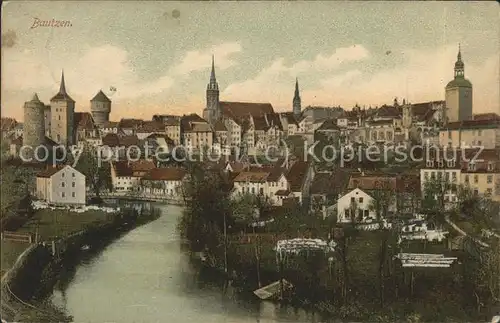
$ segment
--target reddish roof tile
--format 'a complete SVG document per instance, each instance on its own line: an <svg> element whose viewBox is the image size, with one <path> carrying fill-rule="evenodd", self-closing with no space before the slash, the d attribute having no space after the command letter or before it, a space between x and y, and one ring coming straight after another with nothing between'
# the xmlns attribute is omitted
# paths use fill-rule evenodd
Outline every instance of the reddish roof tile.
<svg viewBox="0 0 500 323"><path fill-rule="evenodd" d="M169 167L165 168L154 168L147 172L145 176L144 175L143 180L150 180L177 181L181 181L187 173L185 169L176 167Z"/></svg>
<svg viewBox="0 0 500 323"><path fill-rule="evenodd" d="M286 177L290 184L290 188L292 192L301 191L309 168L309 163L305 161L295 161L291 167L286 175Z"/></svg>

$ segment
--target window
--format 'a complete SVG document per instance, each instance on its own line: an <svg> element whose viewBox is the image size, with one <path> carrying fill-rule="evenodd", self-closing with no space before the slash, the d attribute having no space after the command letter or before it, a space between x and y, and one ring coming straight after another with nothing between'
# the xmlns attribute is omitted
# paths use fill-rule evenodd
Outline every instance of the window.
<svg viewBox="0 0 500 323"><path fill-rule="evenodd" d="M452 181L455 182L456 182L457 178L457 174L458 173L454 172L452 174Z"/></svg>
<svg viewBox="0 0 500 323"><path fill-rule="evenodd" d="M72 182L72 187L75 187L75 182Z"/></svg>
<svg viewBox="0 0 500 323"><path fill-rule="evenodd" d="M476 167L475 163L469 163L468 165L468 169L471 170L475 170L476 168Z"/></svg>
<svg viewBox="0 0 500 323"><path fill-rule="evenodd" d="M363 199L361 196L359 199L359 203L363 203Z"/></svg>
<svg viewBox="0 0 500 323"><path fill-rule="evenodd" d="M454 160L451 160L447 161L447 166L450 167L450 168L455 166L455 161Z"/></svg>
<svg viewBox="0 0 500 323"><path fill-rule="evenodd" d="M355 198L353 197L351 197L351 203L355 203Z"/></svg>
<svg viewBox="0 0 500 323"><path fill-rule="evenodd" d="M63 172L61 176L64 178L65 177L65 173Z"/></svg>
<svg viewBox="0 0 500 323"><path fill-rule="evenodd" d="M263 188L260 188L260 194L263 195L264 193L264 192Z"/></svg>
<svg viewBox="0 0 500 323"><path fill-rule="evenodd" d="M474 190L474 195L476 195L476 197L479 193L478 189L476 187Z"/></svg>
<svg viewBox="0 0 500 323"><path fill-rule="evenodd" d="M482 134L482 130L478 130L478 136L481 136Z"/></svg>
<svg viewBox="0 0 500 323"><path fill-rule="evenodd" d="M62 192L61 195L64 199L65 196L65 192Z"/></svg>
<svg viewBox="0 0 500 323"><path fill-rule="evenodd" d="M369 215L369 211L368 210L364 210L364 217L368 217Z"/></svg>
<svg viewBox="0 0 500 323"><path fill-rule="evenodd" d="M493 175L487 175L487 183L489 184L493 182Z"/></svg>
<svg viewBox="0 0 500 323"><path fill-rule="evenodd" d="M493 171L494 169L494 163L493 162L489 162L488 165L488 171Z"/></svg>
<svg viewBox="0 0 500 323"><path fill-rule="evenodd" d="M485 195L487 196L491 196L492 194L492 189L490 188L489 187L486 191Z"/></svg>
<svg viewBox="0 0 500 323"><path fill-rule="evenodd" d="M429 173L428 172L424 172L424 177L426 181L429 179Z"/></svg>
<svg viewBox="0 0 500 323"><path fill-rule="evenodd" d="M469 175L465 175L465 182L468 183L469 181Z"/></svg>
<svg viewBox="0 0 500 323"><path fill-rule="evenodd" d="M75 177L75 173L73 171L72 176L73 177Z"/></svg>
<svg viewBox="0 0 500 323"><path fill-rule="evenodd" d="M63 181L61 184L61 187L65 188L63 187L65 187L65 183Z"/></svg>
<svg viewBox="0 0 500 323"><path fill-rule="evenodd" d="M482 145L482 141L479 140L477 143L478 146L481 146Z"/></svg>
<svg viewBox="0 0 500 323"><path fill-rule="evenodd" d="M76 196L75 192L72 192L72 197L75 197Z"/></svg>
<svg viewBox="0 0 500 323"><path fill-rule="evenodd" d="M479 180L478 176L479 175L474 175L474 183L478 183L478 178Z"/></svg>
<svg viewBox="0 0 500 323"><path fill-rule="evenodd" d="M445 172L445 180L448 181L450 180L450 173L449 172Z"/></svg>

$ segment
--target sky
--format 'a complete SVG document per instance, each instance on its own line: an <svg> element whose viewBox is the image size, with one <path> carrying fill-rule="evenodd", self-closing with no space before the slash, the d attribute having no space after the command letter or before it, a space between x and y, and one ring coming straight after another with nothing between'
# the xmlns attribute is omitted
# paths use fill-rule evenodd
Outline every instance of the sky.
<svg viewBox="0 0 500 323"><path fill-rule="evenodd" d="M210 77L211 56L215 55L215 66L221 101L270 102L276 111L291 111L295 81L298 77L303 106L341 106L349 110L356 104L366 107L392 103L395 97L415 103L444 99L444 87L453 77L453 68L460 42L466 77L473 83L474 113L500 112L499 54L500 42L499 5L495 2L306 2L296 1L274 2L218 2L90 1L10 1L2 3L2 65L1 103L2 115L23 120L23 103L31 98L35 92L47 104L58 91L61 73L64 68L67 91L76 102L76 111L89 111L91 98L101 89L112 101L111 121L125 117L150 119L153 114L176 114L201 113L205 105L205 90ZM68 27L33 27L35 18L43 21L55 19L70 22Z"/></svg>

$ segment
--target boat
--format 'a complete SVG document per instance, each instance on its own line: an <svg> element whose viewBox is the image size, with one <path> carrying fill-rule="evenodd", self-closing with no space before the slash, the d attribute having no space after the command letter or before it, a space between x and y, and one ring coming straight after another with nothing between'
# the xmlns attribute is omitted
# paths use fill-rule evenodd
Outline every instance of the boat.
<svg viewBox="0 0 500 323"><path fill-rule="evenodd" d="M81 247L81 249L82 251L86 251L90 249L90 246L89 245L85 245Z"/></svg>

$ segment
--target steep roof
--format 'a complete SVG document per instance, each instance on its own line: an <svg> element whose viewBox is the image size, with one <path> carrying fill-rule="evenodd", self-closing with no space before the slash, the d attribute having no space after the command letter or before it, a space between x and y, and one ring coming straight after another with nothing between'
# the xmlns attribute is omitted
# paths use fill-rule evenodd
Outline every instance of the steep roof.
<svg viewBox="0 0 500 323"><path fill-rule="evenodd" d="M498 114L494 113L484 113L480 114L475 114L473 117L474 120L500 120L500 116Z"/></svg>
<svg viewBox="0 0 500 323"><path fill-rule="evenodd" d="M102 145L104 146L115 147L120 145L120 140L117 134L111 133L107 133L102 139Z"/></svg>
<svg viewBox="0 0 500 323"><path fill-rule="evenodd" d="M144 175L143 180L153 180L174 181L179 181L183 179L186 174L187 173L185 169L176 167L167 167L165 168L154 168L149 171Z"/></svg>
<svg viewBox="0 0 500 323"><path fill-rule="evenodd" d="M254 116L252 117L262 116L267 113L274 113L274 109L270 103L260 103L240 102L236 102L220 101L219 105L222 112L223 116L231 118L237 120L241 120L249 115Z"/></svg>
<svg viewBox="0 0 500 323"><path fill-rule="evenodd" d="M298 160L293 163L286 175L286 177L290 184L290 188L292 192L301 191L306 177L309 166L309 163L306 161L302 161Z"/></svg>
<svg viewBox="0 0 500 323"><path fill-rule="evenodd" d="M49 178L65 167L67 166L65 165L61 165L59 166L53 167L49 167L42 171L37 174L37 177L44 178Z"/></svg>
<svg viewBox="0 0 500 323"><path fill-rule="evenodd" d="M227 129L223 121L222 120L218 120L215 125L214 128L215 131L227 131Z"/></svg>
<svg viewBox="0 0 500 323"><path fill-rule="evenodd" d="M257 170L255 171L243 171L238 174L234 179L233 181L236 182L252 182L261 183L266 181L269 175L268 171Z"/></svg>
<svg viewBox="0 0 500 323"><path fill-rule="evenodd" d="M119 121L119 122L118 126L123 129L130 129L130 128L134 129L140 126L140 125L145 121L141 119L123 118Z"/></svg>
<svg viewBox="0 0 500 323"><path fill-rule="evenodd" d="M80 129L91 130L95 129L95 125L91 113L87 112L75 112L74 115L74 128L76 129Z"/></svg>
<svg viewBox="0 0 500 323"><path fill-rule="evenodd" d="M468 120L452 122L448 123L441 131L462 129L465 130L475 129L500 128L500 118L495 120L491 120L479 118L475 120Z"/></svg>
<svg viewBox="0 0 500 323"><path fill-rule="evenodd" d="M133 171L131 167L129 165L127 161L116 161L112 163L112 166L115 171L117 177L129 177L133 176Z"/></svg>
<svg viewBox="0 0 500 323"><path fill-rule="evenodd" d="M165 131L165 127L163 123L156 121L144 121L137 126L137 131L140 132L150 133L151 132L163 132Z"/></svg>
<svg viewBox="0 0 500 323"><path fill-rule="evenodd" d="M330 172L320 172L316 173L311 184L311 194L328 194L337 195L345 190L348 185L352 170L347 169L343 168L338 168Z"/></svg>
<svg viewBox="0 0 500 323"><path fill-rule="evenodd" d="M100 90L91 100L91 102L94 101L101 102L105 102L107 103L112 101Z"/></svg>
<svg viewBox="0 0 500 323"><path fill-rule="evenodd" d="M66 91L64 76L64 74L62 71L60 86L59 92L53 97L52 97L51 101L64 101L75 102L68 94Z"/></svg>
<svg viewBox="0 0 500 323"><path fill-rule="evenodd" d="M340 130L336 122L336 120L330 119L326 119L328 120L324 120L324 121L322 124L316 131L331 131Z"/></svg>

